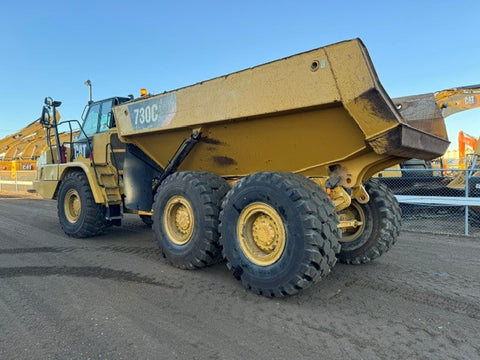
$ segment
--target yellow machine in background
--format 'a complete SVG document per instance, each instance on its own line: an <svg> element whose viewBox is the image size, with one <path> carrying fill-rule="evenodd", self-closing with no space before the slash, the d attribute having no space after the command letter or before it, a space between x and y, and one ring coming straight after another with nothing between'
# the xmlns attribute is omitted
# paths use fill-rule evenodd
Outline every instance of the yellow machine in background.
<svg viewBox="0 0 480 360"><path fill-rule="evenodd" d="M17 178L17 171L37 171L37 161L41 154L45 152L49 147L47 143L47 138L43 126L36 120L19 131L0 140L0 171L10 171L10 177L13 179ZM70 133L61 133L59 136L61 142L69 141ZM56 117L60 120L60 115L57 111ZM74 137L78 135L78 132L73 132Z"/></svg>
<svg viewBox="0 0 480 360"><path fill-rule="evenodd" d="M42 125L36 120L21 130L0 140L0 171L10 171L10 177L14 180L17 176L17 171L27 171L36 170L36 160L40 154L42 152L46 150L46 144L44 132ZM37 144L43 137L43 147L33 146L31 144Z"/></svg>
<svg viewBox="0 0 480 360"><path fill-rule="evenodd" d="M100 234L111 224L119 225L124 213L137 213L148 223L152 222L155 236L162 253L173 266L190 269L206 266L224 257L233 273L249 289L264 296L284 296L297 293L329 273L337 260L355 264L369 262L384 253L394 244L400 229L400 210L395 198L385 185L369 178L380 170L411 158L431 159L442 155L448 146L443 117L434 101L421 104L426 111L420 117L404 115L381 86L367 51L359 38L323 47L176 90L153 96L146 94L137 99L122 97L90 102L76 141L65 143L59 141L55 111L61 103L47 97L41 121L59 146L52 146L43 156L35 187L43 197L57 199L60 224L69 237L86 237Z"/></svg>
<svg viewBox="0 0 480 360"><path fill-rule="evenodd" d="M435 93L435 99L444 117L446 117L459 112L480 107L480 85L475 85L469 86L448 89Z"/></svg>
<svg viewBox="0 0 480 360"><path fill-rule="evenodd" d="M419 122L422 128L430 133L442 136L446 133L444 118L459 112L480 107L480 85L473 85L443 90L433 93L409 96L393 99L394 104L402 116L411 124L417 127ZM403 164L399 164L375 175L377 177L402 177L402 169L408 169L431 168L431 166L424 161L418 160L413 160ZM467 139L459 134L459 145L460 167L462 167L463 158L465 154L462 155L462 143L464 148L465 144L461 142Z"/></svg>

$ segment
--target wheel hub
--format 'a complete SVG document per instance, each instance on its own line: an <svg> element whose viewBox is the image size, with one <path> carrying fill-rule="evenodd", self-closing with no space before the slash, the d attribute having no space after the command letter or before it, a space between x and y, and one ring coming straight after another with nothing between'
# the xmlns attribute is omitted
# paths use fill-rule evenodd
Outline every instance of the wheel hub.
<svg viewBox="0 0 480 360"><path fill-rule="evenodd" d="M254 241L257 246L264 251L268 252L274 250L279 243L278 234L275 223L272 218L266 215L260 215L254 220L252 228L252 233Z"/></svg>
<svg viewBox="0 0 480 360"><path fill-rule="evenodd" d="M239 217L237 224L237 234L240 246L245 256L256 265L265 266L271 265L278 261L282 255L286 244L286 239L285 230L282 219L274 208L264 203L257 202L251 204L244 208Z"/></svg>
<svg viewBox="0 0 480 360"><path fill-rule="evenodd" d="M166 203L163 221L166 232L170 240L177 245L185 245L191 239L194 228L194 216L193 209L189 201L185 198L181 196L174 196Z"/></svg>
<svg viewBox="0 0 480 360"><path fill-rule="evenodd" d="M184 205L179 205L177 210L176 212L175 221L175 225L178 231L183 234L187 234L189 230L191 222L190 217L190 215L187 209Z"/></svg>
<svg viewBox="0 0 480 360"><path fill-rule="evenodd" d="M79 220L81 213L81 201L80 196L77 190L73 189L69 189L65 195L64 204L64 212L67 219L70 223L75 223Z"/></svg>
<svg viewBox="0 0 480 360"><path fill-rule="evenodd" d="M365 228L365 214L359 203L352 201L351 205L347 208L341 211L338 215L340 221L347 221L357 225L342 228L342 236L339 241L342 242L351 242L357 239L363 232Z"/></svg>

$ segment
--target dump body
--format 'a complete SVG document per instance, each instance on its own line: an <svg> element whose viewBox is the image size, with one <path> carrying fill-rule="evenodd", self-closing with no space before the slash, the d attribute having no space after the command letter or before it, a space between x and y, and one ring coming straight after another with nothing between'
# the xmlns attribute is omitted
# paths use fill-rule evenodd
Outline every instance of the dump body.
<svg viewBox="0 0 480 360"><path fill-rule="evenodd" d="M180 170L197 170L213 172L225 177L237 177L261 171L279 170L299 173L311 177L326 177L333 165L339 165L347 170L346 186L359 185L379 170L409 158L431 159L442 155L449 144L444 133L433 135L411 126L404 120L380 84L366 49L358 38L324 47L176 90L126 103L114 108L120 138L126 142L135 144L161 166L165 167L182 141L195 129L201 129L202 140L180 166Z"/></svg>

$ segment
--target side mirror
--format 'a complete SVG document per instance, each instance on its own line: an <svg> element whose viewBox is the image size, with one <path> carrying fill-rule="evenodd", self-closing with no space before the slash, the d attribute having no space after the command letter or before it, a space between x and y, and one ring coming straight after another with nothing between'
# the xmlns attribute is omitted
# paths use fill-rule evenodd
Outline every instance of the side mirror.
<svg viewBox="0 0 480 360"><path fill-rule="evenodd" d="M42 114L40 118L40 124L41 124L45 127L49 126L50 124L50 120L51 118L49 110L47 106L44 106L42 110Z"/></svg>
<svg viewBox="0 0 480 360"><path fill-rule="evenodd" d="M60 101L55 101L50 97L46 97L44 101L45 105L49 106L58 107L62 104L61 103Z"/></svg>

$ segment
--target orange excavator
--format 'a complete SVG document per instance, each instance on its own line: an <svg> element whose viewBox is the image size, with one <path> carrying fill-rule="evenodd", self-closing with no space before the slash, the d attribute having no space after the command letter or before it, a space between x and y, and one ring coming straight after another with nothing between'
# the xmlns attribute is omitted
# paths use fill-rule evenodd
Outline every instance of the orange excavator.
<svg viewBox="0 0 480 360"><path fill-rule="evenodd" d="M475 151L477 147L478 139L478 138L465 133L466 132L460 131L458 135L458 140L459 162L459 168L464 169L466 168L466 152L467 148L469 148L473 151Z"/></svg>

